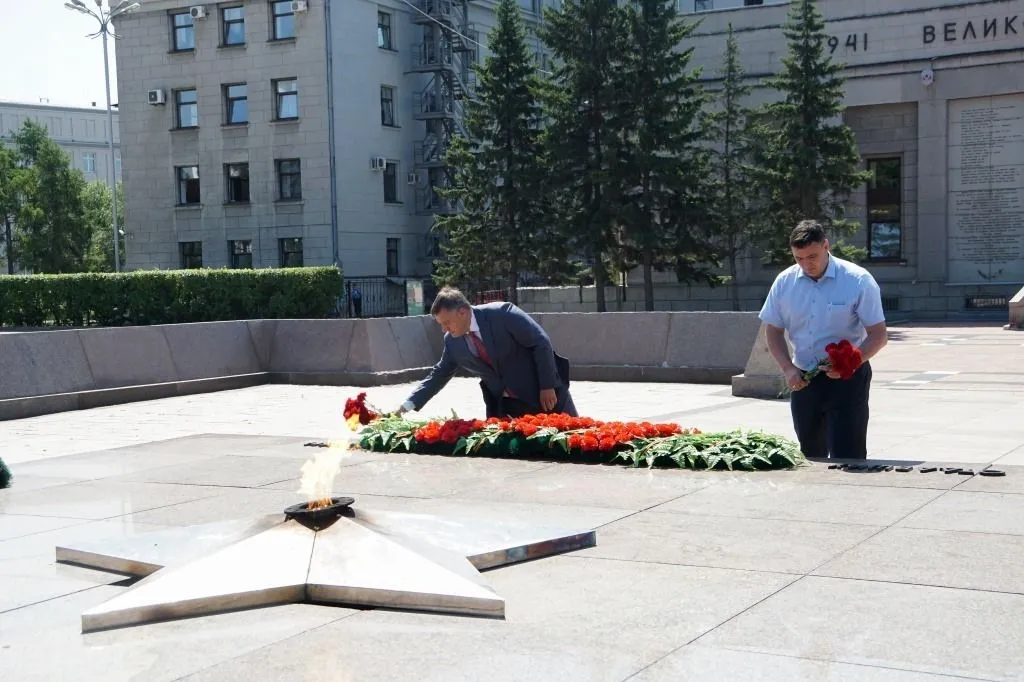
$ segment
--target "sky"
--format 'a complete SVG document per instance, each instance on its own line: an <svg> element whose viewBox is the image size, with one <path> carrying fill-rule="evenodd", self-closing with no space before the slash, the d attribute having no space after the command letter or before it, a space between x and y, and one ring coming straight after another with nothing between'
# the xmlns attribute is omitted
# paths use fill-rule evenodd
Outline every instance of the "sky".
<svg viewBox="0 0 1024 682"><path fill-rule="evenodd" d="M0 24L0 100L33 103L49 100L48 104L90 107L94 101L99 108L105 108L105 91L102 42L101 38L89 39L84 36L97 30L98 24L94 18L64 8L62 0L0 0L0 14L4 19ZM111 101L117 103L116 85L115 45L110 40ZM95 0L84 0L91 8Z"/></svg>

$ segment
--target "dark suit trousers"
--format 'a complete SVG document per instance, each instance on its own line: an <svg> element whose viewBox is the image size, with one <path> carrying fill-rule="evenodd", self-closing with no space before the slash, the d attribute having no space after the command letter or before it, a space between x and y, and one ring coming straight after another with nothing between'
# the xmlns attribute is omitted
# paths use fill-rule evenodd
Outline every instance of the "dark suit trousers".
<svg viewBox="0 0 1024 682"><path fill-rule="evenodd" d="M791 393L791 410L795 430L804 456L812 458L867 459L866 439L869 416L869 394L872 371L869 363L864 363L850 380L830 379L823 373L819 374L803 389Z"/></svg>
<svg viewBox="0 0 1024 682"><path fill-rule="evenodd" d="M519 399L507 397L497 397L491 394L482 383L481 388L486 409L486 417L507 417L514 418L532 414L542 413L541 409ZM571 416L578 416L572 397L568 390L560 387L556 392L558 399L553 413L565 413Z"/></svg>

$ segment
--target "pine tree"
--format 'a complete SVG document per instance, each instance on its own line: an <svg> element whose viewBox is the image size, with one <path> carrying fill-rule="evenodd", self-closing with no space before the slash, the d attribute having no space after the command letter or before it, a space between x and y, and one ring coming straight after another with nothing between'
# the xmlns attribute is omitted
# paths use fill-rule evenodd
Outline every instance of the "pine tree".
<svg viewBox="0 0 1024 682"><path fill-rule="evenodd" d="M516 0L502 0L496 11L496 24L488 38L489 55L477 72L478 82L474 99L469 102L464 120L467 138L455 138L446 157L446 162L456 169L454 187L441 193L458 201L463 209L457 215L439 217L436 228L448 237L444 248L450 262L439 266L437 278L443 282L479 279L501 272L507 277L511 302L518 301L518 283L521 273L538 269L537 253L544 247L544 175L541 160L541 107L538 99L540 84L534 59L527 46L525 27Z"/></svg>
<svg viewBox="0 0 1024 682"><path fill-rule="evenodd" d="M677 49L697 26L683 21L676 8L675 0L636 0L623 8L625 29L620 50L621 63L615 70L613 84L619 94L613 125L619 133L615 146L614 169L623 207L620 214L625 262L637 261L643 269L645 309L654 310L653 270L676 264L678 256L693 255L702 240L693 231L693 221L687 221L680 215L696 198L689 191L701 183L705 159L699 144L703 134L697 122L706 97L698 79L701 71L689 69L693 48Z"/></svg>
<svg viewBox="0 0 1024 682"><path fill-rule="evenodd" d="M739 47L730 22L728 29L716 109L706 117L713 144L712 155L710 226L718 241L727 261L732 283L731 287L733 310L740 310L738 279L738 259L751 243L754 232L752 226L755 222L755 192L752 188L750 161L752 150L750 112L743 102L751 94L751 87L744 83L744 71L740 61Z"/></svg>
<svg viewBox="0 0 1024 682"><path fill-rule="evenodd" d="M591 263L599 313L606 311L605 288L608 283L608 264L618 244L616 223L621 201L612 173L616 140L622 133L615 128L614 119L624 95L616 86L616 74L626 29L621 7L607 0L565 0L559 10L547 8L538 34L554 56L553 74L543 89L546 121L545 146L551 169L550 187L558 188L552 207L556 211L563 242Z"/></svg>
<svg viewBox="0 0 1024 682"><path fill-rule="evenodd" d="M844 249L839 239L856 231L857 225L845 219L845 204L851 192L867 181L867 175L858 169L860 159L852 130L844 123L835 121L843 114L844 79L841 75L843 65L834 61L825 52L827 37L824 21L814 0L797 0L791 3L784 31L788 45L788 54L782 59L783 69L767 83L782 95L782 100L767 106L757 132L763 139L756 152L758 182L764 202L764 235L767 246L766 255L776 263L789 259L788 233L802 219L818 219L834 237L837 247ZM857 257L857 250L846 247L846 256Z"/></svg>

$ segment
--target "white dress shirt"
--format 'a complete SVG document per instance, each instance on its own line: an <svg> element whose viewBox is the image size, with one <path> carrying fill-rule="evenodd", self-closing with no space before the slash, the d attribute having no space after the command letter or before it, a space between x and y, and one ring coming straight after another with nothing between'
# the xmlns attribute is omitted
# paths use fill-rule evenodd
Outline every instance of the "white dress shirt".
<svg viewBox="0 0 1024 682"><path fill-rule="evenodd" d="M860 346L868 336L865 328L885 321L879 287L872 275L865 269L853 263L830 255L824 275L816 281L806 275L796 263L779 274L770 289L759 316L764 323L785 329L793 346L793 364L805 372L814 369L819 361L827 358L826 345L846 338L855 346Z"/></svg>

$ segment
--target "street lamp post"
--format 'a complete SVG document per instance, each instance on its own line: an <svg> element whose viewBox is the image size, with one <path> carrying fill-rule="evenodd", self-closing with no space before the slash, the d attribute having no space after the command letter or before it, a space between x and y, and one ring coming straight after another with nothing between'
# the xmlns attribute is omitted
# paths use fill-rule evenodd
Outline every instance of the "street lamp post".
<svg viewBox="0 0 1024 682"><path fill-rule="evenodd" d="M105 11L102 6L102 0L94 0L97 10L92 10L81 0L70 0L64 4L66 8L91 16L99 22L99 30L87 37L102 36L103 46L108 134L108 144L110 156L111 200L111 214L113 238L115 271L120 271L119 231L117 221L117 193L112 109L110 87L108 48L108 34L116 38L111 25L112 20L135 10L141 6L139 2L128 0L121 0L115 5L111 6L108 0L108 7Z"/></svg>

